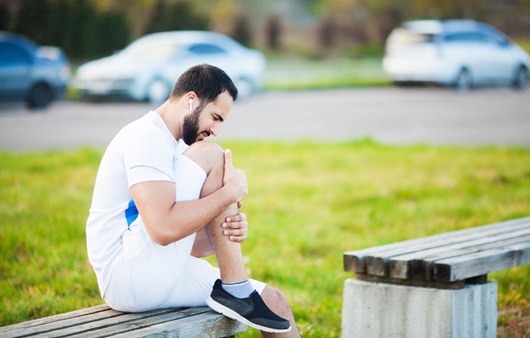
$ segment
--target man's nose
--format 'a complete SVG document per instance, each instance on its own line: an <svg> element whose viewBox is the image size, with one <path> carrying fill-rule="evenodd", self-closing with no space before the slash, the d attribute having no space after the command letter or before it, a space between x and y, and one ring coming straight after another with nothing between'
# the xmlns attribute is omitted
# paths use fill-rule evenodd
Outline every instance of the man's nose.
<svg viewBox="0 0 530 338"><path fill-rule="evenodd" d="M214 124L210 129L210 131L213 136L217 136L220 129L220 125L218 124Z"/></svg>

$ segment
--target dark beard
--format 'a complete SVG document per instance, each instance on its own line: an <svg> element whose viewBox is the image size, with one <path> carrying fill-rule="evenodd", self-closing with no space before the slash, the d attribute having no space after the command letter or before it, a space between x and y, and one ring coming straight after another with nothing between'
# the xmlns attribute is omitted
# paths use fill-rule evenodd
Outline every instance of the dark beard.
<svg viewBox="0 0 530 338"><path fill-rule="evenodd" d="M196 142L199 134L199 117L203 109L202 105L199 105L192 114L189 115L184 118L183 129L183 134L182 138L187 145L190 145Z"/></svg>

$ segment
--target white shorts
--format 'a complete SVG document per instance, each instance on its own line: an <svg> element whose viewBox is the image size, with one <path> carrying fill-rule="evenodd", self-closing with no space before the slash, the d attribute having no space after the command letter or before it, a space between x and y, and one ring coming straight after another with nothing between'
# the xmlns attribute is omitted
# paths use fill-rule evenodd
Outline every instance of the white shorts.
<svg viewBox="0 0 530 338"><path fill-rule="evenodd" d="M206 306L205 299L210 295L215 280L220 278L219 270L211 265L205 260L191 256L191 252L195 238L195 234L166 246L162 246L154 242L150 237L140 216L131 225L129 230L125 232L122 238L122 251L113 266L113 272L110 283L103 297L106 303L113 309L126 312L140 312L163 308L201 306ZM180 179L176 183L177 201L192 200L199 199L206 175L202 168L183 154L176 163L175 176ZM265 287L264 283L251 279L254 289L261 293Z"/></svg>

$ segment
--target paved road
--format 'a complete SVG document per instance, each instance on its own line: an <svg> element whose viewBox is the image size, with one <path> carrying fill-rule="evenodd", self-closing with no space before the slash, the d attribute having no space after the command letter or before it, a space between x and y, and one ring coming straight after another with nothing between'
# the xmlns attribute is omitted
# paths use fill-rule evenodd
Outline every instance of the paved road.
<svg viewBox="0 0 530 338"><path fill-rule="evenodd" d="M438 88L386 88L382 89L353 89L320 91L282 92L264 92L244 102L236 102L219 139L299 140L337 141L369 137L384 143L397 144L426 143L431 144L478 145L530 145L530 90L519 92L504 88L489 88L476 90L468 93L457 93L450 89ZM30 112L16 104L0 104L0 149L15 151L61 149L88 146L105 146L119 129L127 123L143 115L151 108L148 104L124 102L102 103L59 102L42 112Z"/></svg>

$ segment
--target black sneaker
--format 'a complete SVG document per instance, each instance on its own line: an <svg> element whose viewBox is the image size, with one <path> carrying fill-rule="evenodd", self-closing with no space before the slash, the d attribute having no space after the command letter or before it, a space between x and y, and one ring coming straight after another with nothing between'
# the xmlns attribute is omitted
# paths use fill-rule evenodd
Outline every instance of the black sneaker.
<svg viewBox="0 0 530 338"><path fill-rule="evenodd" d="M258 292L254 290L248 298L238 298L231 295L222 288L221 280L218 279L215 283L210 297L206 301L207 305L215 311L228 317L239 321L249 326L262 331L276 333L282 333L289 332L291 328L289 321L277 315L271 311L263 301Z"/></svg>

